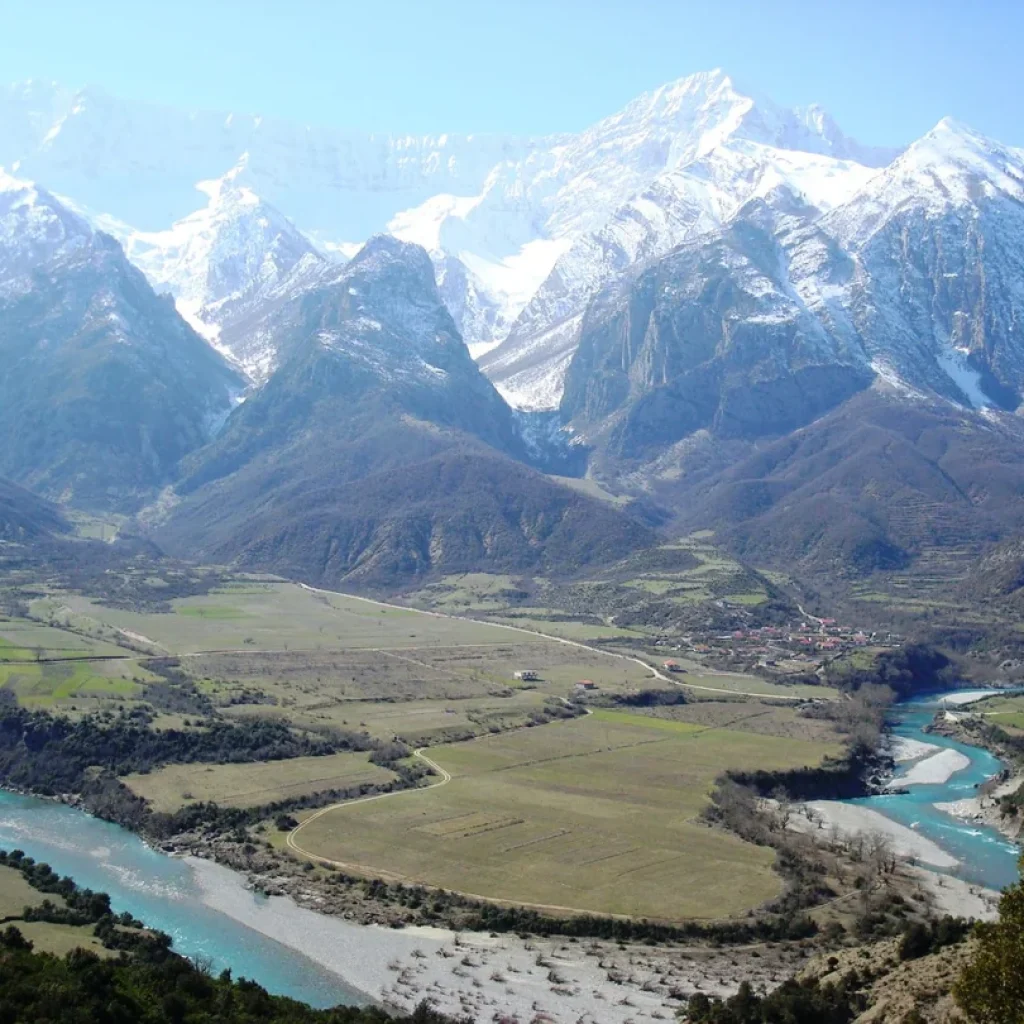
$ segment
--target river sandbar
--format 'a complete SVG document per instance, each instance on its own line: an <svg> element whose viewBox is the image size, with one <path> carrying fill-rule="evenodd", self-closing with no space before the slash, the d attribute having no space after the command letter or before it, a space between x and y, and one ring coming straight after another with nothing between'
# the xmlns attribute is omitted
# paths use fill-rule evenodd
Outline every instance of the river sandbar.
<svg viewBox="0 0 1024 1024"><path fill-rule="evenodd" d="M970 767L971 761L969 757L961 752L952 748L943 748L937 752L913 764L905 774L890 781L889 788L897 788L916 785L940 785L945 783L956 773Z"/></svg>
<svg viewBox="0 0 1024 1024"><path fill-rule="evenodd" d="M941 749L939 746L912 738L895 736L891 738L888 748L894 760L898 763L905 763L919 760Z"/></svg>
<svg viewBox="0 0 1024 1024"><path fill-rule="evenodd" d="M826 829L835 826L844 837L880 834L889 839L894 853L903 858L913 858L923 863L940 868L955 868L959 862L928 838L870 808L836 801L814 801L802 806L812 810ZM800 820L802 829L806 831L818 828L803 816Z"/></svg>
<svg viewBox="0 0 1024 1024"><path fill-rule="evenodd" d="M803 951L780 949L747 956L742 949L693 946L663 947L584 940L521 938L513 934L458 933L434 928L390 929L374 925L359 925L299 905L289 897L258 897L247 887L244 876L214 862L187 857L204 903L314 960L375 1001L408 1012L425 1000L444 1013L477 1021L501 1020L524 1023L541 1020L557 1024L626 1024L639 1018L674 1019L684 1002L681 996L699 990L711 995L730 995L746 980L759 992L773 988L779 975L795 971Z"/></svg>

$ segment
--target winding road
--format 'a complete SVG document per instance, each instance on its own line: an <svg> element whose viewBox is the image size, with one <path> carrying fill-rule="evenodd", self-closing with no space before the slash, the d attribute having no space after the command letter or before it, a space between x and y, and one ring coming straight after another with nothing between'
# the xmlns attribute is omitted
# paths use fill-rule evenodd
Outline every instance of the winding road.
<svg viewBox="0 0 1024 1024"><path fill-rule="evenodd" d="M382 800L412 791L403 789L335 803L320 809L293 828L287 836L286 843L289 848L313 860L339 867L358 867L330 860L308 851L298 844L296 837L301 830L314 821L332 811L368 802ZM413 756L422 761L440 776L441 780L421 789L432 789L441 787L452 781L452 775L432 759L423 753L424 747L413 751Z"/></svg>
<svg viewBox="0 0 1024 1024"><path fill-rule="evenodd" d="M313 587L299 582L299 587L307 591L359 601L374 605L448 620L466 622L508 630L587 651L604 657L615 658L635 663L649 672L660 681L683 688L748 697L794 701L803 701L806 697L790 695L761 693L701 685L673 678L663 673L644 659L630 655L607 651L585 643L543 633L537 630L486 620L423 609L376 600L342 592ZM713 669L703 669L710 676L727 674Z"/></svg>

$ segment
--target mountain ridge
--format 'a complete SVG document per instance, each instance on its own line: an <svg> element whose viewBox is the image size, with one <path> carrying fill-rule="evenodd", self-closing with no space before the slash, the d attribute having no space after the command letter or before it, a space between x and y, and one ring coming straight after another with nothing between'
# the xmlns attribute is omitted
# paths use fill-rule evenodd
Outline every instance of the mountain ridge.
<svg viewBox="0 0 1024 1024"><path fill-rule="evenodd" d="M227 415L242 382L214 351L181 320L170 301L158 297L111 236L94 230L47 191L6 176L0 182L0 322L0 432L8 440L0 456L0 474L47 497L95 509L130 508L154 488L168 483L183 455L205 442Z"/></svg>

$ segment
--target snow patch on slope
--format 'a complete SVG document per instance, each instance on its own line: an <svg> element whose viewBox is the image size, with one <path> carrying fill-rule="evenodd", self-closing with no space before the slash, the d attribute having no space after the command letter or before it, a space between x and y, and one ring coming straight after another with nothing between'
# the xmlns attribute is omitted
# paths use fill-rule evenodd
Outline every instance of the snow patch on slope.
<svg viewBox="0 0 1024 1024"><path fill-rule="evenodd" d="M936 361L941 369L946 373L975 409L981 410L993 404L985 393L981 383L981 375L968 364L966 352L956 349L936 353Z"/></svg>

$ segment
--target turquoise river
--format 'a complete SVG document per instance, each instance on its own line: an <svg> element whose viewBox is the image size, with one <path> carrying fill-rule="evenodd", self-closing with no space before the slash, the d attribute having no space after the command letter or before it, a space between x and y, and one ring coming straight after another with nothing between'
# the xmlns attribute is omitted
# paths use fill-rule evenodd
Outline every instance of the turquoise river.
<svg viewBox="0 0 1024 1024"><path fill-rule="evenodd" d="M256 979L270 991L299 998L317 1006L366 1003L368 999L323 966L208 904L192 864L152 849L132 833L64 805L0 791L0 848L19 848L83 885L109 893L116 911L128 911L172 936L175 948L184 955L209 957L216 969L229 968L237 975ZM1000 771L1002 764L988 752L921 731L938 709L937 698L900 706L893 715L893 734L961 751L971 763L940 785L914 785L908 792L881 795L850 802L866 805L928 837L960 861L955 873L971 882L999 889L1017 879L1017 848L998 832L983 826L961 822L936 809L934 805L970 797L978 784ZM261 896L236 892L234 898L259 903ZM347 926L353 931L355 948L362 946L358 926Z"/></svg>
<svg viewBox="0 0 1024 1024"><path fill-rule="evenodd" d="M68 806L0 791L0 849L18 849L74 879L79 885L108 893L115 911L127 911L172 936L175 950L185 955L208 957L218 971L229 967L236 976L255 979L271 992L291 996L320 1007L367 1003L367 999L331 972L302 955L203 903L192 867L187 862L152 849L131 832Z"/></svg>
<svg viewBox="0 0 1024 1024"><path fill-rule="evenodd" d="M1001 833L991 827L958 819L939 810L934 804L953 802L975 796L977 786L1001 771L1003 764L988 751L923 731L942 707L940 694L932 694L900 705L893 711L890 722L893 735L959 751L969 759L970 764L941 784L920 784L907 787L907 792L897 792L846 801L873 809L927 837L959 861L959 865L949 872L970 882L998 890L1018 880L1019 848Z"/></svg>

